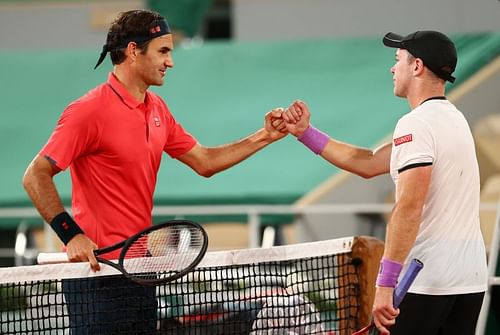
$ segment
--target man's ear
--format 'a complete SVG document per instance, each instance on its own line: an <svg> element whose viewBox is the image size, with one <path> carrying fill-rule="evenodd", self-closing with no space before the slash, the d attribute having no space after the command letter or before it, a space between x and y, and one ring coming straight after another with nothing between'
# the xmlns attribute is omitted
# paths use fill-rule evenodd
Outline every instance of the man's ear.
<svg viewBox="0 0 500 335"><path fill-rule="evenodd" d="M134 42L129 42L127 46L125 51L126 55L132 58L135 58L137 55L137 44Z"/></svg>
<svg viewBox="0 0 500 335"><path fill-rule="evenodd" d="M416 74L420 74L422 73L424 69L424 65L423 61L419 58L416 58L414 64L414 68L413 72Z"/></svg>

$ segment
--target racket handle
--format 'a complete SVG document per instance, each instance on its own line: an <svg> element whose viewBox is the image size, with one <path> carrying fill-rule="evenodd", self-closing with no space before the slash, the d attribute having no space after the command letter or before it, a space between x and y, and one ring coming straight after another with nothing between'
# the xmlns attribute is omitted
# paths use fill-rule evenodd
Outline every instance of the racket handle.
<svg viewBox="0 0 500 335"><path fill-rule="evenodd" d="M56 252L54 253L39 253L37 257L37 260L38 264L51 264L64 263L68 263L69 261L67 254L64 252Z"/></svg>
<svg viewBox="0 0 500 335"><path fill-rule="evenodd" d="M408 269L405 273L403 277L396 287L394 291L393 302L395 309L399 306L411 285L419 272L423 267L423 263L417 259L412 259L412 260Z"/></svg>
<svg viewBox="0 0 500 335"><path fill-rule="evenodd" d="M412 259L409 267L403 276L401 280L397 285L394 291L393 298L393 304L396 309L399 306L411 285L419 272L423 267L423 263L417 259ZM377 335L381 333L378 330L374 325L373 320L372 320L371 324L365 327L352 335L359 335L368 333L370 335Z"/></svg>

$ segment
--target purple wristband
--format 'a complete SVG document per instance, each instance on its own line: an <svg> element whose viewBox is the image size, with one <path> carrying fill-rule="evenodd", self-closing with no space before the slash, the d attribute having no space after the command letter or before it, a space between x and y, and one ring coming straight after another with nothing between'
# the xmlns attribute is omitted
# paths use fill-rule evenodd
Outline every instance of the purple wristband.
<svg viewBox="0 0 500 335"><path fill-rule="evenodd" d="M312 151L317 154L321 153L327 144L329 140L329 136L317 129L310 125L301 136L296 139L301 142Z"/></svg>
<svg viewBox="0 0 500 335"><path fill-rule="evenodd" d="M379 274L377 278L376 285L380 287L396 287L397 282L398 278L403 266L402 264L385 258L383 258L380 264Z"/></svg>

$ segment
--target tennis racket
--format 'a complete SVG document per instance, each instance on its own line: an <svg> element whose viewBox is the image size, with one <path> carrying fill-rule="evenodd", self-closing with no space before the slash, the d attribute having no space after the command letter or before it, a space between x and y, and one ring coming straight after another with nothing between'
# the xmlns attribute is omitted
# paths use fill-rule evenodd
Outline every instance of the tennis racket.
<svg viewBox="0 0 500 335"><path fill-rule="evenodd" d="M94 250L98 262L109 265L118 270L129 279L144 285L160 285L174 280L181 277L196 267L205 255L208 245L208 237L206 231L197 223L187 220L173 220L149 227L123 241L111 246ZM38 264L45 264L69 262L66 253L39 253ZM118 260L114 261L106 259L105 255L121 249Z"/></svg>
<svg viewBox="0 0 500 335"><path fill-rule="evenodd" d="M401 280L396 287L394 291L393 300L394 307L396 308L399 306L411 285L419 272L423 267L423 263L417 259L413 259L410 264L408 269ZM359 335L368 333L375 326L373 321L368 325L351 335Z"/></svg>

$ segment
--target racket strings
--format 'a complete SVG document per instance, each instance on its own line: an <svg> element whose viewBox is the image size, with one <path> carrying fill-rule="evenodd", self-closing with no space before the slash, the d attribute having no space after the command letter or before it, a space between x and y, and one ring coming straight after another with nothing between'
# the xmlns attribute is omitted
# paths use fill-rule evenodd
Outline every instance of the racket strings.
<svg viewBox="0 0 500 335"><path fill-rule="evenodd" d="M126 251L124 263L124 268L129 274L139 275L144 278L156 278L162 274L169 274L181 271L192 264L199 255L204 243L204 236L202 232L195 227L188 225L177 225L164 227L160 229L151 231L143 235L130 244Z"/></svg>

